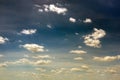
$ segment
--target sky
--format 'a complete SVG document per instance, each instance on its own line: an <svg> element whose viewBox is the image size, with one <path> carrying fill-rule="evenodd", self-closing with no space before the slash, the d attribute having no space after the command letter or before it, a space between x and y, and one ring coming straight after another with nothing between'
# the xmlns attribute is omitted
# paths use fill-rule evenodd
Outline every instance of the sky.
<svg viewBox="0 0 120 80"><path fill-rule="evenodd" d="M120 33L119 29L120 21L120 1L118 0L60 0L4 0L0 0L0 80L58 80L114 80L120 80Z"/></svg>

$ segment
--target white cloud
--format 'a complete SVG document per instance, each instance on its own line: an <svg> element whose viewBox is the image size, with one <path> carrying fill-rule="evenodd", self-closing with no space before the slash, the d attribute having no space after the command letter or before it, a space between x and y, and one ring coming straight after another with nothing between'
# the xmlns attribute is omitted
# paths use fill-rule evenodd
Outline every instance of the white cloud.
<svg viewBox="0 0 120 80"><path fill-rule="evenodd" d="M24 29L19 33L27 35L35 34L37 30L35 29Z"/></svg>
<svg viewBox="0 0 120 80"><path fill-rule="evenodd" d="M89 18L85 18L87 19L83 20L84 23L92 23L92 20Z"/></svg>
<svg viewBox="0 0 120 80"><path fill-rule="evenodd" d="M32 65L36 66L49 64L53 61L49 60L40 60L34 61L36 60L30 60L26 58L23 58L16 61L10 62L6 62L4 63L9 65L10 63L10 65L13 64L14 65L19 64Z"/></svg>
<svg viewBox="0 0 120 80"><path fill-rule="evenodd" d="M78 48L82 48L82 46L78 46Z"/></svg>
<svg viewBox="0 0 120 80"><path fill-rule="evenodd" d="M93 57L93 60L98 61L111 62L109 61L119 60L120 58L119 57L120 55L116 55L118 56L111 56L99 57Z"/></svg>
<svg viewBox="0 0 120 80"><path fill-rule="evenodd" d="M70 53L79 54L83 54L88 53L86 51L82 50L71 50Z"/></svg>
<svg viewBox="0 0 120 80"><path fill-rule="evenodd" d="M36 55L38 56L34 56L31 58L38 59L47 59L52 58L48 55Z"/></svg>
<svg viewBox="0 0 120 80"><path fill-rule="evenodd" d="M46 12L54 12L58 14L62 14L65 15L68 10L66 9L68 8L60 7L59 7L54 4L47 5L45 4L44 3L43 8L37 9L40 11L38 12L43 12L43 10ZM38 5L37 7L39 7Z"/></svg>
<svg viewBox="0 0 120 80"><path fill-rule="evenodd" d="M34 63L36 65L40 65L49 64L53 61L49 60L39 60Z"/></svg>
<svg viewBox="0 0 120 80"><path fill-rule="evenodd" d="M106 32L104 30L100 29L94 28L94 32L91 34L84 36L84 43L88 46L92 47L99 48L101 47L101 43L100 39L104 37L106 34Z"/></svg>
<svg viewBox="0 0 120 80"><path fill-rule="evenodd" d="M75 23L76 21L76 19L71 17L70 16L69 21Z"/></svg>
<svg viewBox="0 0 120 80"><path fill-rule="evenodd" d="M36 44L25 44L20 46L32 52L44 52L45 50L44 51L44 46L43 46Z"/></svg>
<svg viewBox="0 0 120 80"><path fill-rule="evenodd" d="M76 32L75 35L79 35L80 34Z"/></svg>
<svg viewBox="0 0 120 80"><path fill-rule="evenodd" d="M74 58L74 60L83 60L83 58L81 57L78 57Z"/></svg>
<svg viewBox="0 0 120 80"><path fill-rule="evenodd" d="M2 44L7 43L5 42L9 40L9 39L5 37L5 38L1 36L0 37L0 44Z"/></svg>
<svg viewBox="0 0 120 80"><path fill-rule="evenodd" d="M82 69L80 68L71 68L70 71L75 72L82 71Z"/></svg>
<svg viewBox="0 0 120 80"><path fill-rule="evenodd" d="M86 65L82 65L81 68L85 70L88 70L90 68Z"/></svg>

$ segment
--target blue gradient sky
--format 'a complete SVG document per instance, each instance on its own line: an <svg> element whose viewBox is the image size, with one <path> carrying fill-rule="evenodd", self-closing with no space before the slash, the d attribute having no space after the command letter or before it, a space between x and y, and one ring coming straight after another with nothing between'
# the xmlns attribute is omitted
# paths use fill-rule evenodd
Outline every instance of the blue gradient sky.
<svg viewBox="0 0 120 80"><path fill-rule="evenodd" d="M17 80L32 80L66 80L79 80L77 79L86 80L119 80L120 78L120 49L120 10L120 1L118 0L80 0L21 0L0 0L0 80ZM101 31L100 34L104 36L96 39L100 42L101 47L97 47L89 45L85 41L85 36L91 35L94 37L99 36L98 34L94 36L93 35L95 32L95 27L99 31L101 30L105 32L105 36ZM28 34L23 32L25 30L37 30ZM68 10L61 13L58 13L58 9L63 9L63 8ZM50 5L52 5L57 9L49 9ZM47 5L48 11L45 11L45 6L43 5ZM76 19L74 21L70 20L70 18ZM84 22L88 19L92 21ZM77 49L78 53L74 51Z"/></svg>

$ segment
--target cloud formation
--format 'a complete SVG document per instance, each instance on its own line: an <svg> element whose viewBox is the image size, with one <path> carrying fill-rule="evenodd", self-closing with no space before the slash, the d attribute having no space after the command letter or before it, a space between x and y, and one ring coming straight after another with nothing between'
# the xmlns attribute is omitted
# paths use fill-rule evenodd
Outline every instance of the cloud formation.
<svg viewBox="0 0 120 80"><path fill-rule="evenodd" d="M19 33L27 35L35 34L37 30L35 29L24 29Z"/></svg>
<svg viewBox="0 0 120 80"><path fill-rule="evenodd" d="M5 37L0 36L0 44L2 44L7 43L5 42L9 40L9 39Z"/></svg>
<svg viewBox="0 0 120 80"><path fill-rule="evenodd" d="M84 23L92 23L92 20L89 18L85 18L87 19L83 20Z"/></svg>
<svg viewBox="0 0 120 80"><path fill-rule="evenodd" d="M116 55L118 56L111 56L99 57L93 57L93 60L97 61L101 61L108 62L118 60L120 59L120 55Z"/></svg>
<svg viewBox="0 0 120 80"><path fill-rule="evenodd" d="M28 51L35 52L44 52L45 50L44 51L44 46L43 46L36 44L26 44L22 45L19 45L22 47L28 50Z"/></svg>
<svg viewBox="0 0 120 80"><path fill-rule="evenodd" d="M81 57L77 57L73 59L76 60L80 60L80 61L84 59Z"/></svg>
<svg viewBox="0 0 120 80"><path fill-rule="evenodd" d="M101 43L100 39L104 37L106 34L106 32L104 30L100 29L94 28L94 32L91 34L87 34L89 35L84 36L84 43L88 46L96 48L100 48L101 47Z"/></svg>
<svg viewBox="0 0 120 80"><path fill-rule="evenodd" d="M38 56L34 56L31 58L38 59L47 59L52 58L48 55L36 55Z"/></svg>
<svg viewBox="0 0 120 80"><path fill-rule="evenodd" d="M86 51L82 50L71 50L70 53L77 54L83 54L88 53Z"/></svg>
<svg viewBox="0 0 120 80"><path fill-rule="evenodd" d="M72 17L71 18L70 16L69 21L75 23L76 21L76 19Z"/></svg>
<svg viewBox="0 0 120 80"><path fill-rule="evenodd" d="M41 12L53 12L58 14L62 14L65 15L68 10L66 9L68 8L60 7L59 7L54 4L46 5L45 3L42 7L38 5L34 5L37 7L39 7L38 11Z"/></svg>

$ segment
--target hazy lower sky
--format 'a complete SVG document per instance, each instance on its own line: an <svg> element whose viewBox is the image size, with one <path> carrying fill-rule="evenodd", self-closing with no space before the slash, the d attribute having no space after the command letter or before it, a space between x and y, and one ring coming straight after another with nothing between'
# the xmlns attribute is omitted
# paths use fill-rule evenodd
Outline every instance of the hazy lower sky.
<svg viewBox="0 0 120 80"><path fill-rule="evenodd" d="M120 30L119 32L120 26L120 1L118 0L60 0L5 0L0 0L0 80L58 80L120 80Z"/></svg>

